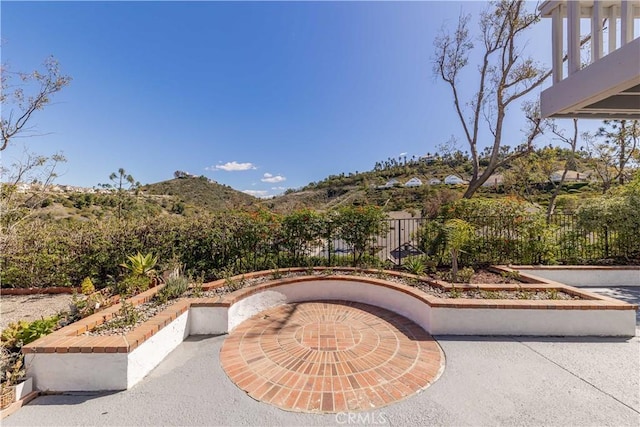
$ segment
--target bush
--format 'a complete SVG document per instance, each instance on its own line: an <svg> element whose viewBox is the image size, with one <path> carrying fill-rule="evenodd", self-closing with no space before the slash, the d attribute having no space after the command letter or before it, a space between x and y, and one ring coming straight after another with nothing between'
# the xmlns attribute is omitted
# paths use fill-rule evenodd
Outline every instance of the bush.
<svg viewBox="0 0 640 427"><path fill-rule="evenodd" d="M410 273L416 275L420 276L424 274L425 270L425 265L420 257L410 257L404 261L403 267Z"/></svg>
<svg viewBox="0 0 640 427"><path fill-rule="evenodd" d="M470 241L465 253L461 258L464 264L473 265L488 263L515 263L528 264L551 263L555 262L556 245L553 237L554 228L547 225L545 215L534 205L513 198L495 199L473 198L475 199L461 199L443 208L438 223L451 218L464 219L476 229L475 238ZM421 245L430 254L442 253L445 241L442 235L441 225L432 225L430 220L419 233Z"/></svg>
<svg viewBox="0 0 640 427"><path fill-rule="evenodd" d="M19 349L19 348L53 332L58 325L59 317L57 316L47 317L30 322L24 321L20 321L16 323L11 323L2 331L1 340L4 346L9 349Z"/></svg>
<svg viewBox="0 0 640 427"><path fill-rule="evenodd" d="M95 288L93 284L93 283L89 277L86 277L82 282L80 288L81 286L81 291L83 295L89 295L95 292Z"/></svg>
<svg viewBox="0 0 640 427"><path fill-rule="evenodd" d="M175 299L179 297L186 292L189 287L189 281L186 277L182 276L177 276L173 277L170 277L166 282L164 287L157 292L156 297L161 304L165 303L170 300Z"/></svg>
<svg viewBox="0 0 640 427"><path fill-rule="evenodd" d="M365 206L353 207L349 206L340 208L337 213L333 218L333 224L337 229L337 234L347 245L353 249L353 266L360 265L362 257L366 250L375 238L387 231L387 218L383 211L379 208L374 206Z"/></svg>

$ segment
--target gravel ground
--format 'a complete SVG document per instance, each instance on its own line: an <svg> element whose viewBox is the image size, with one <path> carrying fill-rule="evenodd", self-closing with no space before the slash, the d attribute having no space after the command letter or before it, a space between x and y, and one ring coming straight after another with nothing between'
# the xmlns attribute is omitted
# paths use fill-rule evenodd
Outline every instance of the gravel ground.
<svg viewBox="0 0 640 427"><path fill-rule="evenodd" d="M72 299L72 295L68 294L56 294L52 295L44 294L38 294L34 295L28 295L14 296L4 295L0 296L0 330L5 328L11 322L22 320L32 321L44 317L52 316L62 310L67 310Z"/></svg>

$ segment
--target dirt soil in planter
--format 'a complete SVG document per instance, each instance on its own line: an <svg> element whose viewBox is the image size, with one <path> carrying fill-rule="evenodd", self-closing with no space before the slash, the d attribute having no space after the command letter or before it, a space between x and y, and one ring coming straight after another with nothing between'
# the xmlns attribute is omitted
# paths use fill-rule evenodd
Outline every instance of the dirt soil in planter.
<svg viewBox="0 0 640 427"><path fill-rule="evenodd" d="M523 283L515 279L508 277L504 277L500 274L492 272L487 270L482 269L476 271L473 275L471 279L470 283L489 284L518 284Z"/></svg>

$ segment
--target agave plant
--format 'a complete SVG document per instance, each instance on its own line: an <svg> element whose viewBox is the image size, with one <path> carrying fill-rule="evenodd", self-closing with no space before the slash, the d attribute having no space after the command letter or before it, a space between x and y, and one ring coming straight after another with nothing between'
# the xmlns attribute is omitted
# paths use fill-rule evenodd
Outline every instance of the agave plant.
<svg viewBox="0 0 640 427"><path fill-rule="evenodd" d="M424 274L425 270L425 265L420 257L409 257L404 263L404 267L409 273L420 276Z"/></svg>
<svg viewBox="0 0 640 427"><path fill-rule="evenodd" d="M120 264L120 266L130 271L133 276L145 276L153 278L158 274L154 268L157 265L158 257L150 253L143 255L139 252L135 255L127 255L127 262Z"/></svg>

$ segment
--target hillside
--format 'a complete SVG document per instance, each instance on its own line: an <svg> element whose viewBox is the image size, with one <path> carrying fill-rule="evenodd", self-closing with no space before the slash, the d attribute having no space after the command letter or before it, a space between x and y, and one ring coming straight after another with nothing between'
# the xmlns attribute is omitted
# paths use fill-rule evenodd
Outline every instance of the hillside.
<svg viewBox="0 0 640 427"><path fill-rule="evenodd" d="M171 196L172 203L182 204L188 207L203 208L207 210L214 211L240 209L244 209L255 205L259 201L254 197L236 190L228 186L219 184L209 180L205 177L184 177L145 185L139 188L144 195L167 196Z"/></svg>
<svg viewBox="0 0 640 427"><path fill-rule="evenodd" d="M279 213L287 213L304 208L325 211L347 205L376 205L387 211L407 210L427 216L434 215L443 204L461 197L466 185L429 184L432 179L442 181L451 174L469 180L471 165L468 156L458 153L448 157L433 156L417 159L389 159L375 164L372 170L331 176L296 190L287 190L283 195L267 199L259 199L208 179L185 174L174 179L141 186L137 192L128 192L128 197L120 198L117 193L90 192L75 192L71 189L59 190L55 193L41 194L36 203L30 203L36 210L34 214L43 218L62 219L82 219L101 218L119 214L120 210L130 215L189 214L208 211L249 210L259 207ZM546 206L555 187L549 177L564 166L566 154L563 150L546 148L499 170L501 184L481 188L477 195L485 197L501 197L512 195ZM578 157L573 165L574 175L588 177L564 184L559 194L558 208L574 209L583 199L600 194L603 189L586 157ZM415 178L423 183L413 187L403 185ZM19 197L31 197L25 194Z"/></svg>
<svg viewBox="0 0 640 427"><path fill-rule="evenodd" d="M465 185L428 185L431 179L443 180L451 174L465 179L469 179L472 168L469 157L459 152L452 156L445 157L431 156L427 159L390 158L383 162L377 162L372 170L368 171L330 176L318 182L313 182L298 190L288 190L285 194L266 201L262 201L262 206L274 211L284 213L304 207L320 210L326 210L347 204L354 205L370 204L379 206L389 211L400 210L413 210L428 216L443 203L461 197L466 187ZM559 149L544 149L550 159L546 161L544 170L540 165L539 153L532 154L528 159L498 171L501 177L501 185L481 188L477 194L486 197L502 197L506 195L515 195L543 205L547 204L553 187L548 174L563 168L566 153ZM582 198L600 194L598 184L591 181L567 182L560 193L561 197ZM579 171L586 171L590 167L584 159L578 159L574 167ZM406 188L403 184L414 178L419 179L424 185ZM388 185L393 180L397 181L396 185Z"/></svg>

